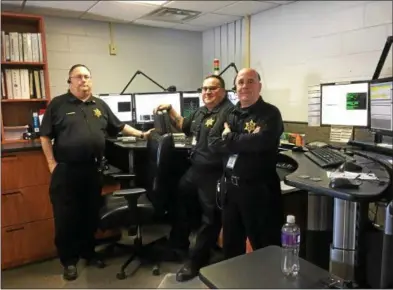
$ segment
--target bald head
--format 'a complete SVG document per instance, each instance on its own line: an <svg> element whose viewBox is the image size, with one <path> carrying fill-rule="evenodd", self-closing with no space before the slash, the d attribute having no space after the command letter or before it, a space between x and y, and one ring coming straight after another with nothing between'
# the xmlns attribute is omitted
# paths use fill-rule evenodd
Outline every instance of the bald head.
<svg viewBox="0 0 393 290"><path fill-rule="evenodd" d="M261 81L260 77L257 71L251 68L245 68L240 70L236 77L235 83L240 104L242 108L248 107L252 105L257 102L260 97L260 93L262 86L260 81Z"/></svg>

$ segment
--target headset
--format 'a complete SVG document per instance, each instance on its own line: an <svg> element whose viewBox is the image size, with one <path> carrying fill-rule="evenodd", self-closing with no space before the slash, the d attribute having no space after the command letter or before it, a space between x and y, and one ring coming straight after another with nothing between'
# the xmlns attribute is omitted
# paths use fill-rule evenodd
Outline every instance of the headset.
<svg viewBox="0 0 393 290"><path fill-rule="evenodd" d="M75 68L82 67L86 68L90 73L91 73L90 69L85 65L81 64L76 64L72 66L69 70L69 76ZM71 82L70 76L67 80L67 83L70 84Z"/></svg>

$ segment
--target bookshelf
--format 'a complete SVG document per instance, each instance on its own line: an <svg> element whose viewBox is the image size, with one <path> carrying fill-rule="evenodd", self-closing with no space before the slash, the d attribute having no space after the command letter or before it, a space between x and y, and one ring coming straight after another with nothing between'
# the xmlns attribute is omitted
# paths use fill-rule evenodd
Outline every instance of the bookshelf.
<svg viewBox="0 0 393 290"><path fill-rule="evenodd" d="M1 143L26 142L18 132L25 129L16 129L20 126L32 125L33 119L32 113L38 113L41 109L45 109L51 98L50 93L44 22L43 16L3 12L1 14L1 76L2 80L1 95ZM7 140L9 130L15 130L17 137Z"/></svg>

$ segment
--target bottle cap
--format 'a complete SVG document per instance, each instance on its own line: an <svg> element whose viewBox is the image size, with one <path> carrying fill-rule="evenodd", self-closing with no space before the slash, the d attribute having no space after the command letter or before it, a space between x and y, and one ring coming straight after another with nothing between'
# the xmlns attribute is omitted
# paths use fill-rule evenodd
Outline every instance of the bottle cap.
<svg viewBox="0 0 393 290"><path fill-rule="evenodd" d="M288 215L286 221L287 219L287 223L292 223L290 224L295 223L295 216L291 215Z"/></svg>

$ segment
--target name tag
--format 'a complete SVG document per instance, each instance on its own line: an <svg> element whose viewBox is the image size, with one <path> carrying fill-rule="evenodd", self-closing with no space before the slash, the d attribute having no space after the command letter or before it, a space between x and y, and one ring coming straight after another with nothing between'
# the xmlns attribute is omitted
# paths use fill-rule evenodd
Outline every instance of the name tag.
<svg viewBox="0 0 393 290"><path fill-rule="evenodd" d="M226 168L233 170L235 166L238 156L237 154L234 154L230 156L227 163Z"/></svg>
<svg viewBox="0 0 393 290"><path fill-rule="evenodd" d="M197 142L196 139L196 138L194 135L192 139L191 145L195 146Z"/></svg>

